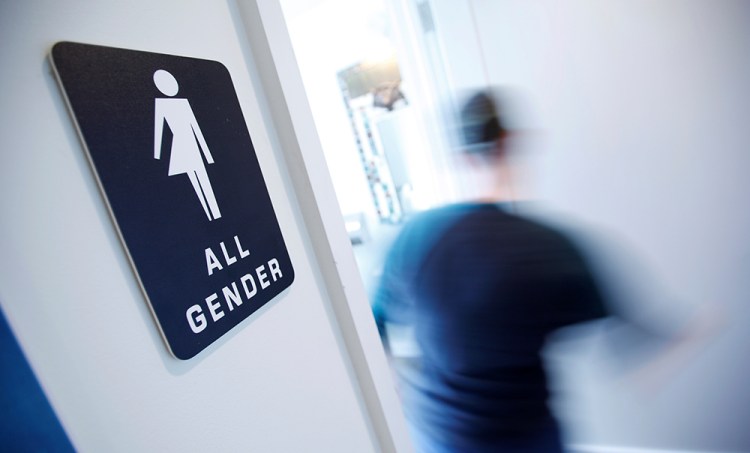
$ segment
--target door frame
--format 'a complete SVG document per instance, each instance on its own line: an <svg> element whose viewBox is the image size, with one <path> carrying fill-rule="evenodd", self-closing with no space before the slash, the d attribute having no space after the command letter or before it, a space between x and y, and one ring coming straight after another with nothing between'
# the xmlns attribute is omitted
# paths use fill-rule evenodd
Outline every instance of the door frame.
<svg viewBox="0 0 750 453"><path fill-rule="evenodd" d="M262 91L258 99L264 101L273 123L269 129L276 135L311 244L311 248L325 284L325 290L349 359L369 420L380 450L386 452L404 452L413 450L409 439L405 420L395 388L390 367L384 352L339 206L320 142L280 3L275 1L253 0L237 2L237 9L259 74Z"/></svg>

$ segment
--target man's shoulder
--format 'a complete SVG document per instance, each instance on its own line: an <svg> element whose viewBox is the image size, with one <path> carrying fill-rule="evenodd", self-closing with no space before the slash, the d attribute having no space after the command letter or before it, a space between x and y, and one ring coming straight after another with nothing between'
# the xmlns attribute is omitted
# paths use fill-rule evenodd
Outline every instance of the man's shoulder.
<svg viewBox="0 0 750 453"><path fill-rule="evenodd" d="M557 249L576 249L574 243L568 231L550 222L520 213L516 212L512 205L506 204L474 203L446 205L423 211L413 216L403 227L402 237L407 243L434 244L437 239L445 239L451 242L500 240L504 242L517 240L526 244L535 244L541 247L549 247Z"/></svg>

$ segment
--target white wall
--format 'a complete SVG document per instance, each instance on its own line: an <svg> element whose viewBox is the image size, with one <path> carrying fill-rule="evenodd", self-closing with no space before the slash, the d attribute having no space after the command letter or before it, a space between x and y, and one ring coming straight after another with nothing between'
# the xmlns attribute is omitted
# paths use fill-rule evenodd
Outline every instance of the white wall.
<svg viewBox="0 0 750 453"><path fill-rule="evenodd" d="M628 378L614 380L600 367L574 362L578 370L563 370L569 397L577 403L561 404L574 442L659 448L683 448L704 451L750 451L747 421L750 417L750 355L746 354L750 338L750 287L747 282L750 265L750 181L745 174L750 166L748 123L750 116L750 4L744 1L652 0L606 1L434 0L430 1L442 44L444 66L454 89L476 88L487 84L513 87L528 109L524 125L541 130L527 154L533 195L552 211L585 221L594 228L621 238L671 299L654 301L667 308L673 318L688 316L699 307L724 305L724 323L718 333L674 369L665 383L645 390ZM640 269L618 268L624 278L634 277ZM640 281L638 291L654 292Z"/></svg>
<svg viewBox="0 0 750 453"><path fill-rule="evenodd" d="M278 145L268 132L273 129L259 107L258 76L235 3L187 1L63 2L41 1L0 3L0 81L4 94L0 115L0 135L4 140L4 151L0 155L0 299L1 307L73 444L80 451L375 451L377 446L353 371L341 338ZM54 43L60 39L219 60L230 70L297 276L289 290L250 317L194 359L182 363L169 355L122 249L45 57Z"/></svg>

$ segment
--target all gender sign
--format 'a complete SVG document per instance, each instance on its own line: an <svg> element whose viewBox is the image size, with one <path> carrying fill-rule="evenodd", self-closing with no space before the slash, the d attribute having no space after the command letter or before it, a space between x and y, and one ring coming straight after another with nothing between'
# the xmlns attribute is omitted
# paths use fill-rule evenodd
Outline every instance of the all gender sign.
<svg viewBox="0 0 750 453"><path fill-rule="evenodd" d="M229 72L220 62L68 42L58 43L52 48L51 61L111 213L163 337L173 355L183 360L193 357L291 285L294 272Z"/></svg>

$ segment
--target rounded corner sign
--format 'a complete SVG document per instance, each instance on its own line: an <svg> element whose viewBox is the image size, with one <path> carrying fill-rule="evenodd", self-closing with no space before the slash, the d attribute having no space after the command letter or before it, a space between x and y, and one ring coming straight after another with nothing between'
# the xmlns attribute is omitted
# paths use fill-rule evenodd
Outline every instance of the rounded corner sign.
<svg viewBox="0 0 750 453"><path fill-rule="evenodd" d="M228 70L219 62L185 57L61 41L52 48L51 61L108 206L158 325L171 353L179 359L190 359L289 287L294 279L294 271Z"/></svg>

